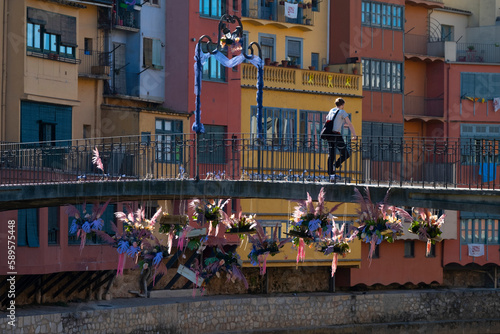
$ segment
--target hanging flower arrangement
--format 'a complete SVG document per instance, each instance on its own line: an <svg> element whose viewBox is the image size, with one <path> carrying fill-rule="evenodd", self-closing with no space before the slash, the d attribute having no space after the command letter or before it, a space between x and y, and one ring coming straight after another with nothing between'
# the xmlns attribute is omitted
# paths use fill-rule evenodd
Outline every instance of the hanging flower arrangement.
<svg viewBox="0 0 500 334"><path fill-rule="evenodd" d="M202 292L210 280L214 277L220 278L224 272L226 275L227 282L231 281L231 282L235 283L237 279L244 283L245 286L248 290L248 283L241 270L242 262L239 255L233 251L224 252L214 247L212 256L206 258L202 261L195 259L193 263L189 268L195 273L196 277L195 285L202 287ZM200 280L204 283L199 284Z"/></svg>
<svg viewBox="0 0 500 334"><path fill-rule="evenodd" d="M304 261L305 255L305 245L309 245L314 242L319 238L325 238L331 234L332 230L332 222L335 217L331 214L343 203L338 204L330 210L326 209L324 205L324 200L325 192L322 187L318 195L318 202L315 208L312 198L308 192L306 201L299 201L291 219L291 228L288 233L292 238L293 245L298 248L297 263L301 260Z"/></svg>
<svg viewBox="0 0 500 334"><path fill-rule="evenodd" d="M83 204L83 208L82 212L73 205L69 205L66 210L69 217L74 217L71 225L69 230L69 234L76 234L77 238L80 238L81 241L80 246L80 253L82 252L85 245L87 234L92 233L96 233L96 231L101 231L104 225L104 221L101 217L104 213L111 199L110 199L102 205L99 204L99 202L94 203L92 208L92 212L86 212L86 203Z"/></svg>
<svg viewBox="0 0 500 334"><path fill-rule="evenodd" d="M255 215L250 215L248 216L244 215L240 212L237 218L233 213L231 216L227 216L224 212L224 223L227 228L225 234L239 234L242 238L244 234L252 234L256 232L256 225L257 223L255 219Z"/></svg>
<svg viewBox="0 0 500 334"><path fill-rule="evenodd" d="M117 275L122 275L126 260L126 256L133 258L137 264L140 256L148 255L147 259L150 259L149 256L154 253L155 262L169 254L167 248L161 246L157 238L153 236L154 227L159 216L162 210L160 207L151 219L145 219L145 209L140 207L134 212L130 206L126 204L127 212L116 212L115 215L124 225L124 230L123 234L117 234L109 239L117 248L119 256ZM152 252L153 248L157 252ZM161 248L154 248L157 246Z"/></svg>
<svg viewBox="0 0 500 334"><path fill-rule="evenodd" d="M278 224L277 224L272 237L267 236L264 231L261 225L257 221L256 226L256 234L248 236L249 241L252 245L252 249L248 255L252 265L259 265L260 269L260 274L263 275L266 273L267 259L269 255L273 256L279 253L282 247L287 243L291 241L291 238L287 238L280 240L277 234L278 230Z"/></svg>
<svg viewBox="0 0 500 334"><path fill-rule="evenodd" d="M431 245L436 243L442 241L441 235L442 233L441 227L444 222L445 214L441 215L438 219L437 215L433 215L429 209L425 208L413 208L412 213L413 213L413 217L409 232L418 235L419 239L423 241L427 242L426 249L426 255L430 255Z"/></svg>
<svg viewBox="0 0 500 334"><path fill-rule="evenodd" d="M376 247L384 240L391 243L394 242L395 238L403 234L403 229L401 220L398 216L406 218L410 215L404 210L387 204L389 190L381 203L373 203L368 188L366 188L366 194L364 197L355 187L355 198L360 206L358 210L359 220L359 225L354 232L360 240L370 244L370 248L368 257L371 261L373 255Z"/></svg>
<svg viewBox="0 0 500 334"><path fill-rule="evenodd" d="M174 240L179 239L188 220L188 216L177 216L169 215L165 211L161 216L159 220L160 225L159 228L159 233L166 234L168 235L168 239L167 243L168 251L170 254L173 244Z"/></svg>
<svg viewBox="0 0 500 334"><path fill-rule="evenodd" d="M197 224L201 226L208 222L209 226L208 234L211 234L212 229L215 228L215 234L219 233L218 232L219 224L222 220L223 216L223 210L225 206L229 201L229 199L224 201L221 198L219 201L211 200L202 202L200 199L195 199L190 202L190 208L192 208L194 212L192 218Z"/></svg>
<svg viewBox="0 0 500 334"><path fill-rule="evenodd" d="M351 251L349 244L357 235L353 234L349 237L345 237L345 224L342 225L341 229L336 228L338 227L334 223L332 231L332 237L322 238L315 244L316 250L322 252L325 256L333 253L332 266L332 278L337 270L338 256L340 255L344 257Z"/></svg>

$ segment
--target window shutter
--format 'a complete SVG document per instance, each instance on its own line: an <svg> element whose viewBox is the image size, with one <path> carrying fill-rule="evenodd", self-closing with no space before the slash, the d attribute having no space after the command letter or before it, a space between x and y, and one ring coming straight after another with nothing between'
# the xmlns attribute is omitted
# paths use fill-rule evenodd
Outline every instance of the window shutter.
<svg viewBox="0 0 500 334"><path fill-rule="evenodd" d="M461 96L468 95L466 96L471 96L475 94L475 90L474 73L461 73Z"/></svg>
<svg viewBox="0 0 500 334"><path fill-rule="evenodd" d="M60 27L61 35L61 44L66 46L77 47L76 36L76 17L64 16L61 15Z"/></svg>
<svg viewBox="0 0 500 334"><path fill-rule="evenodd" d="M269 46L273 47L274 45L274 39L269 37L261 37L261 45L268 46Z"/></svg>
<svg viewBox="0 0 500 334"><path fill-rule="evenodd" d="M26 210L24 209L22 210L18 210L17 234L17 245L20 246L27 246L26 229Z"/></svg>
<svg viewBox="0 0 500 334"><path fill-rule="evenodd" d="M151 66L153 65L152 58L152 50L153 46L152 39L148 38L143 38L143 65L146 67Z"/></svg>
<svg viewBox="0 0 500 334"><path fill-rule="evenodd" d="M288 43L288 56L295 57L300 57L300 43L299 41L289 40Z"/></svg>
<svg viewBox="0 0 500 334"><path fill-rule="evenodd" d="M38 214L37 209L27 209L26 218L27 241L29 247L39 247L39 243L38 222Z"/></svg>

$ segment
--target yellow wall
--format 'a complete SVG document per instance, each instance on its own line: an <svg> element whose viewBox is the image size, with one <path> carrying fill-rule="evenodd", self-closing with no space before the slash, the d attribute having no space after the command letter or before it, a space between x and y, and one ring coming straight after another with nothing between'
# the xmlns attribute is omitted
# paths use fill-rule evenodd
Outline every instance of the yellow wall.
<svg viewBox="0 0 500 334"><path fill-rule="evenodd" d="M78 64L69 63L30 56L26 55L26 20L27 6L74 17L77 21L77 41L79 46L75 51L76 58L79 59L79 50L84 46L84 37L89 37L97 41L97 7L88 4L85 8L78 8L60 5L54 2L31 0L7 1L8 19L7 23L8 31L4 31L3 37L7 39L7 55L5 64L7 80L3 94L6 98L2 103L2 128L0 128L0 139L10 141L20 141L20 101L25 100L71 106L73 107L72 121L73 125L72 134L73 138L81 138L83 134L83 124L90 124L92 131L91 135L95 135L100 123L100 105L102 101L102 81L91 80L78 77Z"/></svg>

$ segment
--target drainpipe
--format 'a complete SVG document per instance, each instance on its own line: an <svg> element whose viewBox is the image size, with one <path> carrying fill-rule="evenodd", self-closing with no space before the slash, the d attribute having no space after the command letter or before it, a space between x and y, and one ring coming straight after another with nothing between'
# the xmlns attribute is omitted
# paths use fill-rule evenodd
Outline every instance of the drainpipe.
<svg viewBox="0 0 500 334"><path fill-rule="evenodd" d="M1 134L0 141L6 141L6 113L7 79L7 43L7 32L8 26L7 22L8 16L8 9L7 7L8 1L4 1L3 6L3 26L2 45L3 49L2 54L2 67L1 96L2 102L0 112L1 116L1 120L0 122L2 127L0 132Z"/></svg>
<svg viewBox="0 0 500 334"><path fill-rule="evenodd" d="M450 82L450 63L448 62L446 62L447 66L447 71L446 86L447 90L446 112L446 117L445 121L446 129L446 137L449 138L449 129L450 123L449 116L450 96L450 86L449 88Z"/></svg>
<svg viewBox="0 0 500 334"><path fill-rule="evenodd" d="M330 0L328 0L327 7L327 53L326 57L327 61L327 66L330 62L329 61L329 56L330 38L330 28L331 30L330 23Z"/></svg>

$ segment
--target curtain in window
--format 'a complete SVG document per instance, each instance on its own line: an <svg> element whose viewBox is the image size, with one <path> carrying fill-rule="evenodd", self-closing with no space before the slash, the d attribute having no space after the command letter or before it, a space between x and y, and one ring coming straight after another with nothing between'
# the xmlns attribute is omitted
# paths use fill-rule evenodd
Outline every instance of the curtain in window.
<svg viewBox="0 0 500 334"><path fill-rule="evenodd" d="M152 42L152 64L155 66L161 66L161 41L157 39L154 39Z"/></svg>

